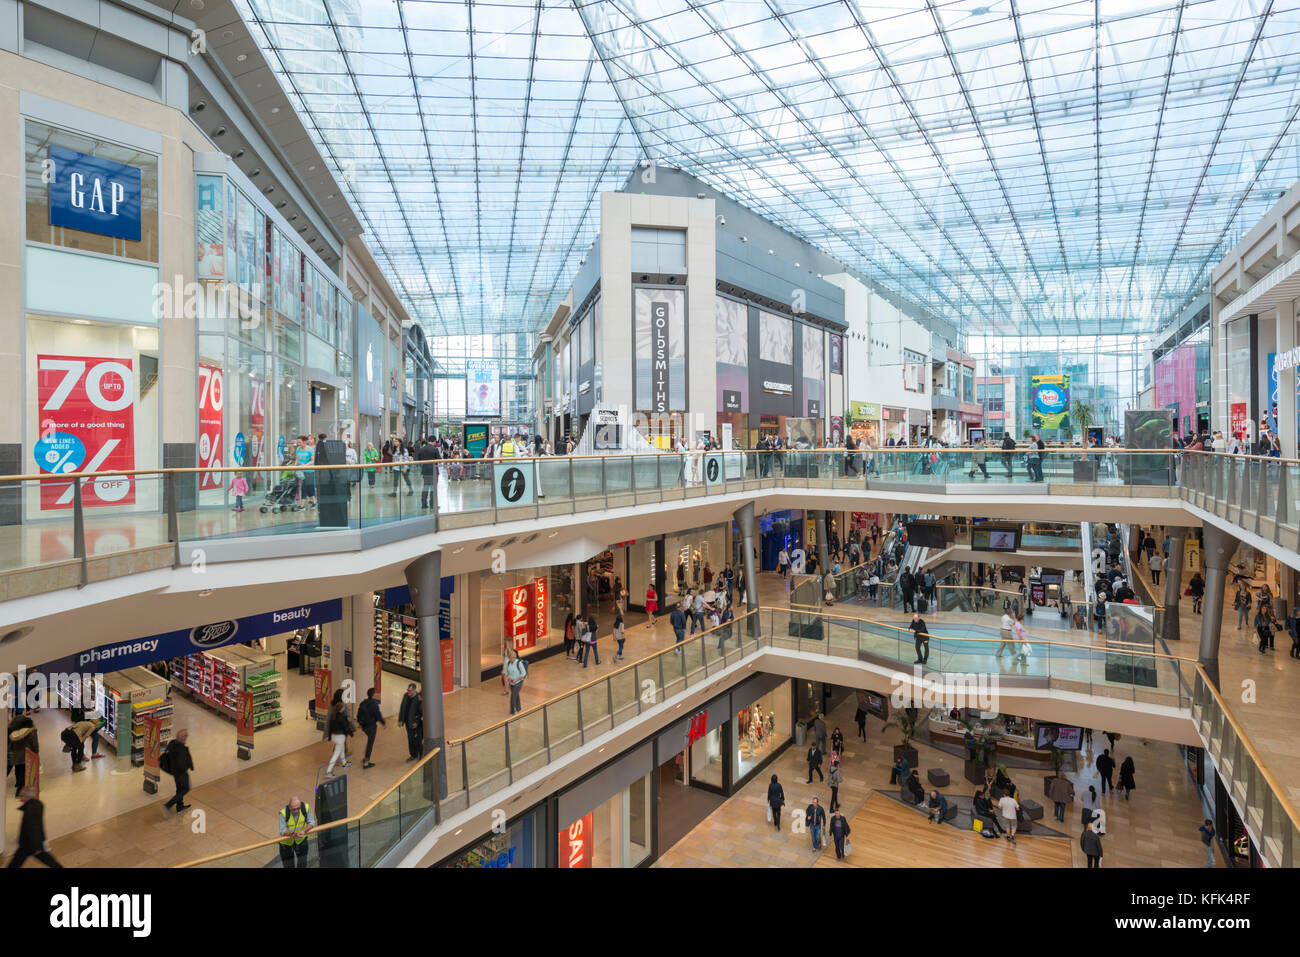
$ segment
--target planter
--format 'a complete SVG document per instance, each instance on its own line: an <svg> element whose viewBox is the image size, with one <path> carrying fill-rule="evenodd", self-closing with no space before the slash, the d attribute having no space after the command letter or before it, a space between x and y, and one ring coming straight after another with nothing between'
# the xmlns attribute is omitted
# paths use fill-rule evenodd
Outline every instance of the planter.
<svg viewBox="0 0 1300 957"><path fill-rule="evenodd" d="M894 764L897 765L901 758L906 758L911 768L918 768L919 764L919 755L917 750L909 745L897 745L893 747L893 756Z"/></svg>
<svg viewBox="0 0 1300 957"><path fill-rule="evenodd" d="M1097 479L1097 463L1093 458L1073 462L1073 481L1076 483L1095 483Z"/></svg>
<svg viewBox="0 0 1300 957"><path fill-rule="evenodd" d="M979 761L970 759L966 759L964 763L964 779L978 788L983 788L985 784L985 772L986 768L985 764Z"/></svg>

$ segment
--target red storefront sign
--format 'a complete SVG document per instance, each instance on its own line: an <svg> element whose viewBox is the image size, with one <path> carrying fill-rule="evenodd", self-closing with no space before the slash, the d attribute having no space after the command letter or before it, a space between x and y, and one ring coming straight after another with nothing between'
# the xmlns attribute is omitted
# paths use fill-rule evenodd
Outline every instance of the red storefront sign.
<svg viewBox="0 0 1300 957"><path fill-rule="evenodd" d="M155 789L161 779L160 766L160 757L162 748L161 735L162 723L161 718L154 716L146 716L144 720L143 753L143 773L146 784L145 789L148 793L152 784Z"/></svg>
<svg viewBox="0 0 1300 957"><path fill-rule="evenodd" d="M200 363L199 368L199 467L205 469L219 469L223 466L222 455L223 444L222 413L224 402L224 379L222 369ZM202 471L200 475L200 490L221 488L223 484L221 472Z"/></svg>
<svg viewBox="0 0 1300 957"><path fill-rule="evenodd" d="M534 644L545 636L548 630L547 620L548 610L548 583L546 577L538 577L533 580L534 598L534 617L533 636Z"/></svg>
<svg viewBox="0 0 1300 957"><path fill-rule="evenodd" d="M330 705L332 694L332 675L329 669L314 669L314 691L315 705L318 716L323 718Z"/></svg>
<svg viewBox="0 0 1300 957"><path fill-rule="evenodd" d="M37 798L39 798L40 774L40 761L39 754L27 747L24 754L25 764L25 780L24 787L33 789Z"/></svg>
<svg viewBox="0 0 1300 957"><path fill-rule="evenodd" d="M707 710L700 712L692 717L688 730L687 739L687 748L706 735L707 721Z"/></svg>
<svg viewBox="0 0 1300 957"><path fill-rule="evenodd" d="M37 390L40 437L37 447L37 462L42 471L56 474L134 469L134 415L135 379L131 359L37 355ZM124 477L99 479L82 484L83 506L88 507L135 503L134 479ZM41 510L72 508L75 494L73 482L46 480L41 483Z"/></svg>
<svg viewBox="0 0 1300 957"><path fill-rule="evenodd" d="M382 658L380 654L373 655L373 681L372 685L375 691L376 698L382 695Z"/></svg>
<svg viewBox="0 0 1300 957"><path fill-rule="evenodd" d="M504 596L504 633L506 642L517 652L533 648L536 643L535 622L535 607L536 603L535 582L506 589Z"/></svg>
<svg viewBox="0 0 1300 957"><path fill-rule="evenodd" d="M250 376L249 422L251 435L247 439L244 466L253 467L266 464L263 459L266 412L266 381L255 376ZM251 480L249 484L257 484Z"/></svg>
<svg viewBox="0 0 1300 957"><path fill-rule="evenodd" d="M1238 437L1247 437L1248 431L1247 403L1232 403L1230 407L1230 426L1232 435Z"/></svg>
<svg viewBox="0 0 1300 957"><path fill-rule="evenodd" d="M589 813L571 824L560 836L559 866L566 869L591 867L593 856L593 814Z"/></svg>
<svg viewBox="0 0 1300 957"><path fill-rule="evenodd" d="M240 741L241 746L251 747L255 726L254 718L253 695L250 691L241 691L238 695L236 714L236 727L237 737ZM243 744L244 740L248 741L247 745Z"/></svg>

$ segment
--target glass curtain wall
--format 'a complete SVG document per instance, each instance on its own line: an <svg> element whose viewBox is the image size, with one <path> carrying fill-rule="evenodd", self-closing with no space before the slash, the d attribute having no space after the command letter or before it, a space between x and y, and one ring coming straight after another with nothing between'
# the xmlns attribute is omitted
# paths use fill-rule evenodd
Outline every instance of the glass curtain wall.
<svg viewBox="0 0 1300 957"><path fill-rule="evenodd" d="M1002 336L970 335L966 343L966 352L977 359L977 377L1009 377L1002 398L1005 407L1013 409L1018 441L1034 430L1032 411L1032 381L1035 376L1069 375L1069 400L1071 404L1087 401L1095 411L1094 427L1104 427L1106 434L1123 437L1124 411L1137 408L1143 367L1143 348L1141 338L1134 336Z"/></svg>
<svg viewBox="0 0 1300 957"><path fill-rule="evenodd" d="M433 419L443 427L457 426L466 416L466 362L470 360L497 359L500 363L501 391L501 421L533 426L536 408L533 357L535 338L533 333L513 333L504 335L485 335L429 337L429 344L433 367Z"/></svg>

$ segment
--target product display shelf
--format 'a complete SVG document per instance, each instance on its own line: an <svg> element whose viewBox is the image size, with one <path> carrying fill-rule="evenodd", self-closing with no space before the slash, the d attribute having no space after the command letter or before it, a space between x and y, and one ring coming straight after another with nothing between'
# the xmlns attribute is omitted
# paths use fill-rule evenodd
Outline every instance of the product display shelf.
<svg viewBox="0 0 1300 957"><path fill-rule="evenodd" d="M281 723L280 688L281 674L274 669L272 660L255 661L248 665L245 674L245 689L253 693L254 721L255 730Z"/></svg>
<svg viewBox="0 0 1300 957"><path fill-rule="evenodd" d="M104 717L106 723L100 732L100 738L112 744L115 753L121 757L131 756L133 764L141 763L143 752L143 717L149 714L156 714L164 719L164 734L169 736L172 710L167 681L147 668L137 667L105 675L97 695L96 708Z"/></svg>
<svg viewBox="0 0 1300 957"><path fill-rule="evenodd" d="M375 628L376 646L384 662L395 666L398 673L412 677L418 677L420 665L418 622L413 618L382 609L377 609L375 615Z"/></svg>

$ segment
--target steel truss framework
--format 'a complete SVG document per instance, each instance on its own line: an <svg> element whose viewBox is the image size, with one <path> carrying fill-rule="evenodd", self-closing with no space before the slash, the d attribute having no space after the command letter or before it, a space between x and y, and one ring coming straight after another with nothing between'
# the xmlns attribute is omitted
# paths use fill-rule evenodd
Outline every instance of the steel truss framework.
<svg viewBox="0 0 1300 957"><path fill-rule="evenodd" d="M1142 334L1174 316L1205 282L1209 269L1300 174L1300 0L826 0L493 0L235 0L357 211L382 267L432 336L533 331L551 315L598 230L598 193L620 188L643 159L690 172L846 263L970 332L1052 335Z"/></svg>

